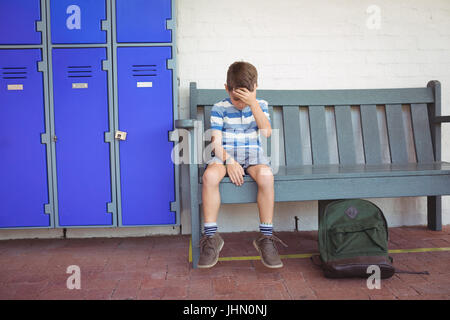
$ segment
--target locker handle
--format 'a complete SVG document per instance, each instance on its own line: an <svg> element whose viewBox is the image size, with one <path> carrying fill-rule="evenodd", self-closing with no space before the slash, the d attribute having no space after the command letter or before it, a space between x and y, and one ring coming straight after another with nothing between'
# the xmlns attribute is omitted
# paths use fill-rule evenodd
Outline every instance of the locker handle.
<svg viewBox="0 0 450 320"><path fill-rule="evenodd" d="M56 142L57 141L57 137L55 134L53 137L53 141Z"/></svg>
<svg viewBox="0 0 450 320"><path fill-rule="evenodd" d="M110 29L110 24L109 20L105 19L107 20L101 20L101 30L104 31L109 31Z"/></svg>
<svg viewBox="0 0 450 320"><path fill-rule="evenodd" d="M42 20L38 20L36 21L35 22L35 28L37 32L44 32L45 30L45 25L43 21Z"/></svg>

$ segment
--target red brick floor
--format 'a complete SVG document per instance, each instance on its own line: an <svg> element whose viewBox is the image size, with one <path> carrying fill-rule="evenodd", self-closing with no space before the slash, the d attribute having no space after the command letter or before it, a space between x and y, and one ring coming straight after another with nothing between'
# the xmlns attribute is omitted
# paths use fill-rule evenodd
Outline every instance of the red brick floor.
<svg viewBox="0 0 450 320"><path fill-rule="evenodd" d="M368 290L365 279L345 279L331 280L323 277L322 272L307 258L294 258L284 259L284 268L274 270L265 268L259 260L235 261L220 261L212 269L193 269L188 261L189 236L161 236L133 238L58 239L0 240L0 299L202 299L234 299L238 300L255 299L450 299L450 251L391 254L395 266L401 269L430 271L430 275L410 274L396 274L392 278L381 281L381 289ZM450 226L445 226L442 232L432 232L421 226L390 228L390 249L400 249L450 247ZM257 231L221 234L226 242L220 257L257 256L251 241L258 235ZM307 232L280 232L276 234L288 244L288 248L280 247L280 254L317 253L317 232ZM66 271L69 265L78 265L81 271L81 289L67 290L66 283L69 275Z"/></svg>

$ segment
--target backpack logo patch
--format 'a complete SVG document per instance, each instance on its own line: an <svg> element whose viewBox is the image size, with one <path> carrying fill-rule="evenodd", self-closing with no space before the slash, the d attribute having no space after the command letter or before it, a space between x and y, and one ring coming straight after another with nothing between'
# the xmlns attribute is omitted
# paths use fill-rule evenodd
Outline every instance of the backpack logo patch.
<svg viewBox="0 0 450 320"><path fill-rule="evenodd" d="M345 210L345 214L350 218L353 219L357 216L359 212L358 211L355 207L352 206L350 207Z"/></svg>

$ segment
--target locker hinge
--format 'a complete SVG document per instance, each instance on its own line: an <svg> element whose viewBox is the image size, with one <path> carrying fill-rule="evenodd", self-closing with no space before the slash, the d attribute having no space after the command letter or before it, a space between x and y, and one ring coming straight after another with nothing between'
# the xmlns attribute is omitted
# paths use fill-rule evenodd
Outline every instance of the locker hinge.
<svg viewBox="0 0 450 320"><path fill-rule="evenodd" d="M115 213L115 204L111 202L109 203L107 203L107 212L110 213Z"/></svg>
<svg viewBox="0 0 450 320"><path fill-rule="evenodd" d="M49 144L50 142L50 135L47 133L42 133L41 136L41 143L44 144Z"/></svg>
<svg viewBox="0 0 450 320"><path fill-rule="evenodd" d="M175 28L175 19L169 19L167 20L166 21L166 29L169 30L174 30Z"/></svg>
<svg viewBox="0 0 450 320"><path fill-rule="evenodd" d="M109 60L102 60L102 69L103 71L107 71L111 70L111 65Z"/></svg>
<svg viewBox="0 0 450 320"><path fill-rule="evenodd" d="M51 214L52 212L52 206L49 204L45 204L44 207L45 214Z"/></svg>
<svg viewBox="0 0 450 320"><path fill-rule="evenodd" d="M105 142L109 142L112 143L114 141L113 132L105 132L104 138Z"/></svg>
<svg viewBox="0 0 450 320"><path fill-rule="evenodd" d="M109 31L111 29L110 26L110 21L108 20L101 20L101 30L104 31Z"/></svg>
<svg viewBox="0 0 450 320"><path fill-rule="evenodd" d="M47 62L45 61L38 61L38 71L41 72L46 72L47 70Z"/></svg>
<svg viewBox="0 0 450 320"><path fill-rule="evenodd" d="M169 141L174 142L178 142L179 140L179 135L177 130L173 130L175 131L170 131L168 132L169 140Z"/></svg>
<svg viewBox="0 0 450 320"><path fill-rule="evenodd" d="M36 21L36 31L40 32L44 32L45 30L45 23L42 21Z"/></svg>
<svg viewBox="0 0 450 320"><path fill-rule="evenodd" d="M170 211L172 212L176 212L178 208L178 205L176 201L174 202L170 202Z"/></svg>
<svg viewBox="0 0 450 320"><path fill-rule="evenodd" d="M167 59L167 69L171 69L174 70L176 67L176 63L175 59Z"/></svg>

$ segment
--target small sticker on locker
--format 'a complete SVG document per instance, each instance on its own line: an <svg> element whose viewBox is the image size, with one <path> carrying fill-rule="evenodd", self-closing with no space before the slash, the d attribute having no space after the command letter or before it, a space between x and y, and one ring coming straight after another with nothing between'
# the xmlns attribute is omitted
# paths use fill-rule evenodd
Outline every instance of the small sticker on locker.
<svg viewBox="0 0 450 320"><path fill-rule="evenodd" d="M118 131L118 129L115 134L115 138L119 140L126 140L127 132Z"/></svg>
<svg viewBox="0 0 450 320"><path fill-rule="evenodd" d="M145 87L152 87L152 82L137 82L137 87L142 87L140 88Z"/></svg>
<svg viewBox="0 0 450 320"><path fill-rule="evenodd" d="M88 83L72 83L72 89L84 89L88 88Z"/></svg>
<svg viewBox="0 0 450 320"><path fill-rule="evenodd" d="M7 86L7 90L23 90L23 84L10 84Z"/></svg>

